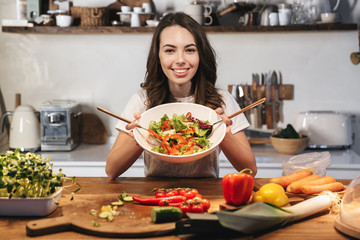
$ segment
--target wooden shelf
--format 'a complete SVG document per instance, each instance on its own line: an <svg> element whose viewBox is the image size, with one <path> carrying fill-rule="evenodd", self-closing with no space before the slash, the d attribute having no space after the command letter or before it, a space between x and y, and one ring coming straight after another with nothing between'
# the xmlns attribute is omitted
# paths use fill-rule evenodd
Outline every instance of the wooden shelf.
<svg viewBox="0 0 360 240"><path fill-rule="evenodd" d="M64 27L46 26L24 27L14 27L2 26L2 32L11 33L51 34L117 34L140 33L152 33L155 28L151 27L132 27L94 26L86 27L80 26ZM277 26L204 26L205 32L216 33L245 32L282 32L305 31L341 31L358 30L357 24L349 24L332 23L328 24L319 24L299 25Z"/></svg>

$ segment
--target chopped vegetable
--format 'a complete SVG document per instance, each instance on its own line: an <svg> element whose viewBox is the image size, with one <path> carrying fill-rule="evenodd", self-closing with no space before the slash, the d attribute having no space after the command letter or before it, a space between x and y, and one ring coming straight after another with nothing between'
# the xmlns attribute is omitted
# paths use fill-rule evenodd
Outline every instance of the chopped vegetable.
<svg viewBox="0 0 360 240"><path fill-rule="evenodd" d="M124 204L125 203L120 200L117 201L113 202L110 203L110 204L112 207L117 206L123 206Z"/></svg>
<svg viewBox="0 0 360 240"><path fill-rule="evenodd" d="M133 200L132 196L130 196L125 192L123 192L119 197L119 199L123 200L125 202L132 202Z"/></svg>
<svg viewBox="0 0 360 240"><path fill-rule="evenodd" d="M301 179L313 174L313 171L308 169L304 169L299 171L298 171L288 175L280 177L275 177L271 179L270 178L270 182L278 184L285 188L290 184Z"/></svg>
<svg viewBox="0 0 360 240"><path fill-rule="evenodd" d="M254 185L254 179L251 174L252 174L252 170L251 170L247 168L245 169L244 169L238 173L233 173L225 175L222 181L223 193L223 195L226 201L226 203L230 204L237 205L243 204L248 202L251 196ZM249 171L251 173L249 174L245 173L245 171Z"/></svg>
<svg viewBox="0 0 360 240"><path fill-rule="evenodd" d="M100 223L94 220L93 219L92 224L94 227L100 227Z"/></svg>
<svg viewBox="0 0 360 240"><path fill-rule="evenodd" d="M153 207L150 213L151 219L154 223L158 223L173 222L177 221L181 219L183 214L179 207Z"/></svg>
<svg viewBox="0 0 360 240"><path fill-rule="evenodd" d="M273 183L269 183L264 185L254 194L253 201L256 202L265 202L281 207L285 205L289 202L289 200L287 196L283 187L278 184Z"/></svg>
<svg viewBox="0 0 360 240"><path fill-rule="evenodd" d="M16 197L25 198L42 197L46 197L50 196L60 188L70 187L77 185L77 189L71 193L72 195L80 190L80 185L75 182L75 177L71 177L72 184L65 186L63 184L70 179L65 176L60 168L59 173L55 174L52 169L52 164L50 164L50 157L44 159L39 155L29 152L24 154L20 152L18 148L13 151L8 151L4 154L0 154L0 197L5 197L9 198Z"/></svg>
<svg viewBox="0 0 360 240"><path fill-rule="evenodd" d="M153 151L160 153L172 155L184 155L191 154L203 151L210 147L210 143L207 138L211 131L211 127L208 123L195 118L191 116L191 112L185 115L187 116L174 114L172 120L165 114L159 122L151 121L149 125L149 132L157 138L163 141L158 145L152 148Z"/></svg>

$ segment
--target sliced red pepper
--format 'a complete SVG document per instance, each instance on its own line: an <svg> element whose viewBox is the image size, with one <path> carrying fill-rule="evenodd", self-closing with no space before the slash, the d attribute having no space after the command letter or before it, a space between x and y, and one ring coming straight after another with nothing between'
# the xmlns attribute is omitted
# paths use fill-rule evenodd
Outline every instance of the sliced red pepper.
<svg viewBox="0 0 360 240"><path fill-rule="evenodd" d="M168 124L170 120L165 120L163 123L162 127L161 128L162 131L167 131L171 129L171 126Z"/></svg>
<svg viewBox="0 0 360 240"><path fill-rule="evenodd" d="M193 146L189 146L191 147L188 147L184 154L185 155L191 154L195 151L193 151Z"/></svg>
<svg viewBox="0 0 360 240"><path fill-rule="evenodd" d="M163 140L162 136L161 138L161 135L158 134L149 128L148 131L153 135L161 140Z"/></svg>
<svg viewBox="0 0 360 240"><path fill-rule="evenodd" d="M141 198L134 196L133 195L133 200L141 204L148 205L159 205L159 202L163 200L165 200L169 202L169 203L173 203L184 202L186 199L186 197L179 195L175 196L165 197L162 198L160 197L158 198Z"/></svg>
<svg viewBox="0 0 360 240"><path fill-rule="evenodd" d="M166 135L163 139L162 144L161 142L161 147L165 148L169 154L174 155L179 155L180 153L180 151L181 145L186 144L188 143L186 139L180 135L178 134L169 134L171 135ZM175 144L171 144L173 145L172 147L170 143L172 139L173 140L177 143Z"/></svg>
<svg viewBox="0 0 360 240"><path fill-rule="evenodd" d="M247 168L237 173L233 173L225 175L223 178L222 183L223 191L223 195L226 201L226 203L230 204L237 205L243 204L248 202L251 196L253 190L254 184L254 179L252 175L250 175L252 172L253 171ZM248 171L251 173L250 174L244 173L244 171Z"/></svg>
<svg viewBox="0 0 360 240"><path fill-rule="evenodd" d="M186 114L186 118L190 118L192 116L191 112L189 112Z"/></svg>
<svg viewBox="0 0 360 240"><path fill-rule="evenodd" d="M185 202L172 203L166 200L161 200L158 205L159 206L172 206L181 208L179 207Z"/></svg>

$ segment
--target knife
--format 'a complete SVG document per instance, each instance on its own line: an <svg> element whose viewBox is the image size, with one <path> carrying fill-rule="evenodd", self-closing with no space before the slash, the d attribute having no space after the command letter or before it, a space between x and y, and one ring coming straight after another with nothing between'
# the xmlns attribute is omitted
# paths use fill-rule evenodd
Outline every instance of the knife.
<svg viewBox="0 0 360 240"><path fill-rule="evenodd" d="M243 89L244 91L244 97L246 105L252 104L251 103L251 96L249 94L249 88L248 84L245 84ZM250 111L248 111L244 113L245 116L250 123Z"/></svg>
<svg viewBox="0 0 360 240"><path fill-rule="evenodd" d="M279 86L278 77L275 71L273 71L271 80L274 87L273 97L274 105L274 119L277 124L280 120L280 102L281 104L279 97Z"/></svg>
<svg viewBox="0 0 360 240"><path fill-rule="evenodd" d="M252 76L252 91L251 89L252 101L254 102L258 100L258 92L257 93L259 82L258 75L254 74ZM260 118L261 114L261 108L259 107L257 107L253 109L254 119L254 127L256 128L260 128L261 126Z"/></svg>
<svg viewBox="0 0 360 240"><path fill-rule="evenodd" d="M267 76L266 72L264 75L262 72L261 77L260 95L262 97L266 97L266 88L265 83ZM260 111L261 117L260 115L261 121L261 125L266 124L266 104L262 104L261 109L261 113Z"/></svg>
<svg viewBox="0 0 360 240"><path fill-rule="evenodd" d="M272 86L271 77L272 75L270 71L266 79L266 118L266 124L268 129L273 129L274 127L274 122L273 109L272 90Z"/></svg>

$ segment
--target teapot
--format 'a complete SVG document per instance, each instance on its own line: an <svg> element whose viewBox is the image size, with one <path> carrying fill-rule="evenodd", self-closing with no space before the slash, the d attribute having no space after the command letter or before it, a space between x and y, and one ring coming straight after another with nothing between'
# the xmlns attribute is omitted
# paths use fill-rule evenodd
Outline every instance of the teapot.
<svg viewBox="0 0 360 240"><path fill-rule="evenodd" d="M22 152L34 152L40 150L40 122L33 107L28 105L19 105L14 112L6 112L2 115L0 125L3 132L5 118L13 114L10 126L9 141L9 147L12 151L17 148Z"/></svg>

